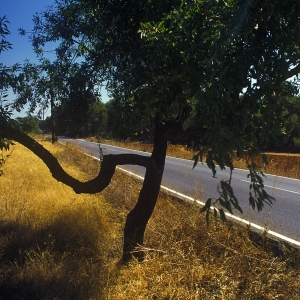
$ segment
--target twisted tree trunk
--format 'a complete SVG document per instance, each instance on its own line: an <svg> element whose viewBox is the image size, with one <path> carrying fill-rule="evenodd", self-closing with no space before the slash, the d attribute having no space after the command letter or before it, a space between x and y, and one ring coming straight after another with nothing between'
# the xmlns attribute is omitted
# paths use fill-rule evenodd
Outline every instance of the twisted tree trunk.
<svg viewBox="0 0 300 300"><path fill-rule="evenodd" d="M128 215L127 218L124 231L124 238L122 262L126 263L134 256L140 261L142 261L144 257L144 252L142 248L144 240L144 235L147 224L152 214L156 204L160 188L164 170L167 146L167 140L165 132L165 127L156 121L154 136L154 148L151 157L152 162L155 164L156 168L147 168L146 171L142 188L136 205Z"/></svg>
<svg viewBox="0 0 300 300"><path fill-rule="evenodd" d="M122 261L126 262L132 258L132 256L136 257L140 260L144 258L143 252L140 248L143 244L144 234L147 224L156 204L159 192L164 169L167 145L167 141L165 133L165 127L156 121L154 136L154 148L151 157L147 157L133 154L105 155L103 158L98 176L91 180L86 182L81 182L65 172L56 159L51 153L33 139L18 130L7 124L2 129L3 136L20 143L30 150L41 159L47 166L55 179L69 186L77 193L88 193L92 194L100 192L106 188L109 184L115 171L117 165L123 165L127 164L143 166L146 170L143 186L140 192L138 201L132 211L128 214L124 231L124 241Z"/></svg>

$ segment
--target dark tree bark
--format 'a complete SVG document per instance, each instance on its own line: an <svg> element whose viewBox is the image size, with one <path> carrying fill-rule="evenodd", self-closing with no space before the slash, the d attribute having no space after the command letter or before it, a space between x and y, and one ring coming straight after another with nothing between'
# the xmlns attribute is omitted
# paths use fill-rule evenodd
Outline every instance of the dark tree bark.
<svg viewBox="0 0 300 300"><path fill-rule="evenodd" d="M128 215L127 218L124 231L124 241L122 262L125 263L129 261L132 257L136 257L140 261L142 261L144 257L144 252L142 248L144 239L144 235L147 224L152 214L156 204L160 188L164 169L167 146L166 129L158 120L156 122L154 136L154 147L151 159L157 168L147 168L146 171L142 188L136 205Z"/></svg>

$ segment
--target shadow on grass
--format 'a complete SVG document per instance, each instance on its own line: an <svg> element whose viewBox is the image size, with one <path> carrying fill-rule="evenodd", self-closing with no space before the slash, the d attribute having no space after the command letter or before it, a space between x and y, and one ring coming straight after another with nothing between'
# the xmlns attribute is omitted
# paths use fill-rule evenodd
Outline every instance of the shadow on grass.
<svg viewBox="0 0 300 300"><path fill-rule="evenodd" d="M92 220L83 213L82 208L71 212L60 213L53 221L40 226L22 225L16 222L0 222L0 299L100 299L105 284L105 262L110 244L109 232L102 221L96 218Z"/></svg>

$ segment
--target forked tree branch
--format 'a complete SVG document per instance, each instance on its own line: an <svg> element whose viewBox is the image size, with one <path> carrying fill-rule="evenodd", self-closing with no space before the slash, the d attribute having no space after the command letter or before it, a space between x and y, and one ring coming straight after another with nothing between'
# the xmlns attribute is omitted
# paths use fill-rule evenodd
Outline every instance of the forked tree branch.
<svg viewBox="0 0 300 300"><path fill-rule="evenodd" d="M108 186L115 172L116 166L129 164L142 166L146 168L153 168L154 172L158 170L153 160L149 157L133 154L104 155L99 174L93 179L86 182L82 182L74 178L65 172L54 156L40 144L19 130L7 125L2 131L2 133L5 137L18 142L29 149L43 161L49 169L53 177L57 180L72 188L77 194L82 193L89 193L91 194L100 192Z"/></svg>

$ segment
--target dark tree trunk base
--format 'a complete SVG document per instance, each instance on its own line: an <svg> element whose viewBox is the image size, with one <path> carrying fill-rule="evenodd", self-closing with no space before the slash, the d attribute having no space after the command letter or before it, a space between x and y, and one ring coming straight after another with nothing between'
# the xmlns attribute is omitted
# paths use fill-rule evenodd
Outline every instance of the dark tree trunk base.
<svg viewBox="0 0 300 300"><path fill-rule="evenodd" d="M134 257L139 261L143 261L145 253L142 248L144 241L144 235L146 227L155 207L158 197L164 169L167 146L167 140L165 134L165 127L160 125L159 121L156 122L154 137L154 149L151 158L156 167L157 168L147 168L142 188L140 192L138 202L128 215L127 218L124 231L124 240L122 262L126 263Z"/></svg>

